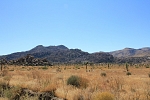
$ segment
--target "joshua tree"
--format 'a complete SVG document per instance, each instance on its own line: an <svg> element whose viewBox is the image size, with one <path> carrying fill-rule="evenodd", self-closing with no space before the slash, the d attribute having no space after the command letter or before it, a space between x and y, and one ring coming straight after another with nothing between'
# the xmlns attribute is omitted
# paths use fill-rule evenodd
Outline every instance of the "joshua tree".
<svg viewBox="0 0 150 100"><path fill-rule="evenodd" d="M3 65L5 65L7 63L5 59L4 59L0 60L0 62L1 72L3 69Z"/></svg>
<svg viewBox="0 0 150 100"><path fill-rule="evenodd" d="M88 62L85 62L86 68L86 73L87 71Z"/></svg>
<svg viewBox="0 0 150 100"><path fill-rule="evenodd" d="M127 62L126 65L126 70L129 71Z"/></svg>
<svg viewBox="0 0 150 100"><path fill-rule="evenodd" d="M108 64L108 70L110 67L109 62Z"/></svg>
<svg viewBox="0 0 150 100"><path fill-rule="evenodd" d="M2 72L2 60L0 60L1 70Z"/></svg>

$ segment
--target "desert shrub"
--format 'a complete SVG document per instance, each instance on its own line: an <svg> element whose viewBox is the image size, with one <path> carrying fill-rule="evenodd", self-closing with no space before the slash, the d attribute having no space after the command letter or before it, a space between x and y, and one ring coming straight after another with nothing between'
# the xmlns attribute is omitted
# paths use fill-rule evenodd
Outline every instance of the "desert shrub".
<svg viewBox="0 0 150 100"><path fill-rule="evenodd" d="M45 66L41 68L44 70L47 70L49 68Z"/></svg>
<svg viewBox="0 0 150 100"><path fill-rule="evenodd" d="M1 92L5 87L6 89L7 83L5 81L1 80L0 81L0 95L2 95L2 92Z"/></svg>
<svg viewBox="0 0 150 100"><path fill-rule="evenodd" d="M139 66L134 67L137 68L139 68Z"/></svg>
<svg viewBox="0 0 150 100"><path fill-rule="evenodd" d="M148 75L150 79L150 72Z"/></svg>
<svg viewBox="0 0 150 100"><path fill-rule="evenodd" d="M69 77L67 81L67 85L72 85L76 87L79 87L80 83L79 85L79 78L80 77L76 76L73 75Z"/></svg>
<svg viewBox="0 0 150 100"><path fill-rule="evenodd" d="M93 100L115 100L114 96L112 94L108 92L103 92L101 93L97 93L97 94L93 96Z"/></svg>
<svg viewBox="0 0 150 100"><path fill-rule="evenodd" d="M72 85L79 88L86 88L88 85L88 80L85 78L84 78L77 76L73 75L69 77L67 81L67 85Z"/></svg>
<svg viewBox="0 0 150 100"><path fill-rule="evenodd" d="M24 67L23 65L22 69L26 68Z"/></svg>
<svg viewBox="0 0 150 100"><path fill-rule="evenodd" d="M103 71L101 74L102 77L105 77L106 75L105 71L104 73Z"/></svg>
<svg viewBox="0 0 150 100"><path fill-rule="evenodd" d="M7 76L8 74L8 70L3 70L2 72L2 76Z"/></svg>
<svg viewBox="0 0 150 100"><path fill-rule="evenodd" d="M21 88L18 86L14 86L16 87L13 87L9 89L4 90L4 97L6 97L11 100L16 100L17 98L17 96L18 98L21 91Z"/></svg>
<svg viewBox="0 0 150 100"><path fill-rule="evenodd" d="M79 78L80 83L79 81L80 85L80 88L87 88L88 86L88 80L86 78L80 77Z"/></svg>
<svg viewBox="0 0 150 100"><path fill-rule="evenodd" d="M83 95L78 93L79 94L75 94L73 98L73 100L85 100Z"/></svg>
<svg viewBox="0 0 150 100"><path fill-rule="evenodd" d="M147 66L144 67L149 68L148 64Z"/></svg>
<svg viewBox="0 0 150 100"><path fill-rule="evenodd" d="M10 69L9 71L14 71L14 69Z"/></svg>
<svg viewBox="0 0 150 100"><path fill-rule="evenodd" d="M61 68L57 68L56 71L57 72L61 72Z"/></svg>
<svg viewBox="0 0 150 100"><path fill-rule="evenodd" d="M131 75L131 72L127 72L126 75L129 75L127 76Z"/></svg>

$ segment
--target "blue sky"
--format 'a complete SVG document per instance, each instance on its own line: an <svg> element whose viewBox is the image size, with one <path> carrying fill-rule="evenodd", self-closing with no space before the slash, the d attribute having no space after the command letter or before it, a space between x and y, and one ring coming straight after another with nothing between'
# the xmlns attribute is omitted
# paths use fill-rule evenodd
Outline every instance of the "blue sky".
<svg viewBox="0 0 150 100"><path fill-rule="evenodd" d="M78 48L84 51L91 52L89 53L101 51L107 52L122 49L126 47L137 48L150 47L150 5L150 0L1 0L0 3L0 55L11 54L9 53L24 51L29 50L38 45L50 46L51 45L64 45L70 48Z"/></svg>

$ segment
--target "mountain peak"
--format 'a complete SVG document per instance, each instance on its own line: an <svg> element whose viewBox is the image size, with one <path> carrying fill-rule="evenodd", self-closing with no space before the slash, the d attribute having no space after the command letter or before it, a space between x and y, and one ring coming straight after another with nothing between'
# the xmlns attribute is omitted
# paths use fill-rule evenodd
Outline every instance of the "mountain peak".
<svg viewBox="0 0 150 100"><path fill-rule="evenodd" d="M35 52L39 52L47 50L46 49L43 45L39 45L30 50L31 53Z"/></svg>
<svg viewBox="0 0 150 100"><path fill-rule="evenodd" d="M45 46L41 45L39 45L34 48L43 48Z"/></svg>
<svg viewBox="0 0 150 100"><path fill-rule="evenodd" d="M129 48L127 47L122 50L131 50L135 48Z"/></svg>
<svg viewBox="0 0 150 100"><path fill-rule="evenodd" d="M61 49L68 49L66 46L62 45L58 45L57 47Z"/></svg>

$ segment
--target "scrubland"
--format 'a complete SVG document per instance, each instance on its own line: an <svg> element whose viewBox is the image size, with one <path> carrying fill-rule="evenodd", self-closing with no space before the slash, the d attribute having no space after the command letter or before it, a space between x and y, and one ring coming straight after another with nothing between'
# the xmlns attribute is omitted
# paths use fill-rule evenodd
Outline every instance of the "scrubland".
<svg viewBox="0 0 150 100"><path fill-rule="evenodd" d="M8 100L12 99L12 100L17 96L18 96L20 100L39 100L38 95L32 95L35 93L40 93L49 92L55 97L61 98L63 100L150 100L150 69L148 65L141 64L139 65L130 65L128 66L128 70L127 72L126 64L104 64L88 65L88 66L87 70L85 65L79 65L75 64L77 65L68 65L42 66L21 66L5 65L2 71L1 70L0 83L0 100ZM22 95L21 91L22 89L26 89L31 92L27 94ZM71 76L76 76L74 77Z"/></svg>

